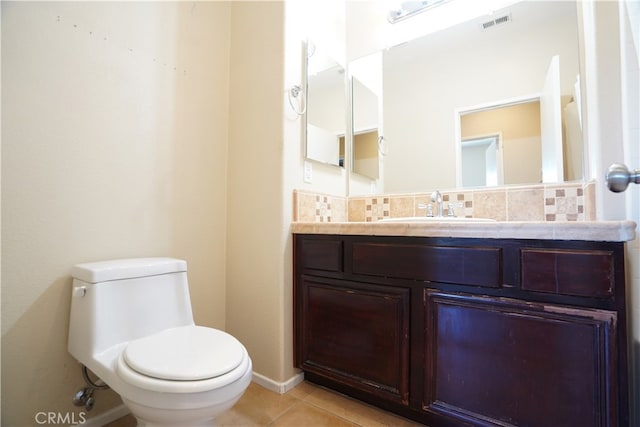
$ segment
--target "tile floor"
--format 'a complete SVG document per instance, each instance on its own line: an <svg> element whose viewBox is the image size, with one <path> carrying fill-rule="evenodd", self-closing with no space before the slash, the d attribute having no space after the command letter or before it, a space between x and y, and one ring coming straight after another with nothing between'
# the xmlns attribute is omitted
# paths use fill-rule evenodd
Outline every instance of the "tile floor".
<svg viewBox="0 0 640 427"><path fill-rule="evenodd" d="M421 426L419 424L310 383L304 382L285 394L280 395L256 384L252 383L238 403L229 411L218 418L217 423L218 427L233 426L249 426L340 427L363 427L386 426L400 427ZM136 423L134 418L130 415L109 424L104 427L135 427Z"/></svg>

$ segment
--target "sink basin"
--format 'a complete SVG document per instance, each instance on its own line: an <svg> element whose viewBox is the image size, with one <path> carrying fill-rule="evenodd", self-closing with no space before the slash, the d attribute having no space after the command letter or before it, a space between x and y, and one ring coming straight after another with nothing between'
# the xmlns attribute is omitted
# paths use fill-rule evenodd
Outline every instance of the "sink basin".
<svg viewBox="0 0 640 427"><path fill-rule="evenodd" d="M473 223L482 222L495 222L495 219L483 218L452 217L434 217L419 216L415 217L408 217L386 218L379 221L380 222L402 222L421 223L444 222L469 222Z"/></svg>

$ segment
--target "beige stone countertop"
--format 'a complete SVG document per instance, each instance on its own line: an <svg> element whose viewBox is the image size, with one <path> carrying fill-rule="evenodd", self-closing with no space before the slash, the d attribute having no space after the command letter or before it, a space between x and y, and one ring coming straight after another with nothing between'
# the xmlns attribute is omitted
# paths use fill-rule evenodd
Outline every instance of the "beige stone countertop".
<svg viewBox="0 0 640 427"><path fill-rule="evenodd" d="M636 223L632 221L591 221L569 222L449 222L444 220L429 222L336 222L330 223L308 222L292 222L290 231L295 234L373 235L382 236L441 237L474 238L527 239L603 241L621 242L630 241L635 238Z"/></svg>

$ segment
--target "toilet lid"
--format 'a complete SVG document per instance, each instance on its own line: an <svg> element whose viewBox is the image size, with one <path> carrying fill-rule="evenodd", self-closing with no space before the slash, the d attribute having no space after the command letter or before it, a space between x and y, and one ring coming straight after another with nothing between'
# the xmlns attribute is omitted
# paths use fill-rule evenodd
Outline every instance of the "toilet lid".
<svg viewBox="0 0 640 427"><path fill-rule="evenodd" d="M223 375L239 366L243 358L244 348L236 338L222 331L198 326L186 326L166 330L137 340L131 341L123 352L124 360L132 369L144 375L160 379L187 381L203 380Z"/></svg>

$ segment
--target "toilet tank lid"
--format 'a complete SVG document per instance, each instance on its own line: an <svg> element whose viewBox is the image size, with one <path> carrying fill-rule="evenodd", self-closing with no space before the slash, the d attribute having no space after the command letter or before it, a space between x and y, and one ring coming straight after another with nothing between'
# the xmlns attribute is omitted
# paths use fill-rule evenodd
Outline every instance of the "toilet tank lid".
<svg viewBox="0 0 640 427"><path fill-rule="evenodd" d="M154 257L152 258L138 258L120 259L87 263L78 264L73 267L71 271L72 277L90 283L95 283L114 280L126 279L187 271L187 265L186 261L178 259L162 257Z"/></svg>

